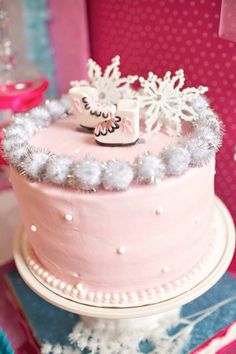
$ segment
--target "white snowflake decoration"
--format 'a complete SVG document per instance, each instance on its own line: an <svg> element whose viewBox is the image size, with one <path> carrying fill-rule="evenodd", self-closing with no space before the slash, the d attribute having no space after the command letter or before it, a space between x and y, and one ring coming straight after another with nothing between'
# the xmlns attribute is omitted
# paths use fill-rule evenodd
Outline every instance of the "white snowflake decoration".
<svg viewBox="0 0 236 354"><path fill-rule="evenodd" d="M169 71L165 74L164 78L160 78L156 75L150 72L147 79L141 78L139 79L142 87L142 95L139 96L140 104L145 116L146 132L156 131L164 128L169 135L179 135L181 131L181 120L188 121L194 121L198 119L198 114L191 105L191 101L207 91L207 87L200 86L197 88L188 88L182 89L185 81L184 72L181 68L180 70L176 71L174 76L171 77L171 72Z"/></svg>
<svg viewBox="0 0 236 354"><path fill-rule="evenodd" d="M100 101L106 104L115 104L123 97L127 98L131 98L135 96L136 92L132 89L130 85L134 83L138 79L138 75L130 75L126 77L122 78L119 67L120 63L120 56L115 56L112 60L111 64L107 66L103 74L101 68L94 60L90 59L88 61L88 74L89 82L83 81L72 81L71 84L73 86L79 86L90 85L96 88L98 91Z"/></svg>

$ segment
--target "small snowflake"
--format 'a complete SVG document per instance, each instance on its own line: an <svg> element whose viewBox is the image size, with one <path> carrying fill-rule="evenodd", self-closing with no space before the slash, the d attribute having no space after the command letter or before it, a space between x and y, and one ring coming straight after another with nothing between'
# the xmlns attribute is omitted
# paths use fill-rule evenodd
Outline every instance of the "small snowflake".
<svg viewBox="0 0 236 354"><path fill-rule="evenodd" d="M137 75L132 76L132 75L122 78L119 67L120 63L120 56L115 56L112 60L111 64L107 66L103 74L101 68L94 60L90 59L88 61L88 74L89 82L83 81L72 81L71 84L73 86L83 86L90 85L97 89L99 96L99 100L105 104L115 104L123 97L127 98L131 98L135 96L136 92L132 89L130 85L134 83L138 79Z"/></svg>
<svg viewBox="0 0 236 354"><path fill-rule="evenodd" d="M159 130L164 127L167 133L171 135L175 134L179 135L181 131L181 120L188 121L193 121L198 119L198 115L191 105L191 101L208 90L207 87L200 86L197 88L186 88L182 90L185 81L184 72L182 69L176 71L174 76L172 78L169 71L165 74L164 78L160 78L156 75L150 72L146 81L142 76L140 79L141 86L143 90L141 95L139 97L140 105L144 112L145 118L146 131L148 132Z"/></svg>

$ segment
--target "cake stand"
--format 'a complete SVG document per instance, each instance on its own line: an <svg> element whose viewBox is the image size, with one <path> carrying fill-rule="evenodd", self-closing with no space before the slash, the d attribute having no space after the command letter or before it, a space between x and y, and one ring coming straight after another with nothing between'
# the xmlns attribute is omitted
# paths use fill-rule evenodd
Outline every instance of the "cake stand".
<svg viewBox="0 0 236 354"><path fill-rule="evenodd" d="M101 336L101 328L106 334L106 338L111 341L119 343L122 339L124 332L137 334L137 330L142 333L143 338L154 328L158 328L158 324L162 323L164 318L173 318L179 314L180 307L200 296L213 286L223 275L227 269L233 256L235 245L235 234L234 223L228 210L220 199L216 197L215 201L216 211L216 227L224 241L221 254L217 263L205 278L188 291L186 291L179 295L154 304L134 307L122 308L112 308L92 306L79 303L61 296L46 287L32 274L25 261L22 251L22 226L18 228L14 242L14 257L19 273L28 286L36 293L50 303L65 310L81 315L84 324L84 328L87 336L91 332L93 336ZM107 333L111 331L110 337Z"/></svg>

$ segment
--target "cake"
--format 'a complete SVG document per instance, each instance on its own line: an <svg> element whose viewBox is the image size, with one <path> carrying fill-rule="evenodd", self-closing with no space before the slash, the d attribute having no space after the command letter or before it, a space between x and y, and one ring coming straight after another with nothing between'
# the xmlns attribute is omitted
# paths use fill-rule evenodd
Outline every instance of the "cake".
<svg viewBox="0 0 236 354"><path fill-rule="evenodd" d="M208 275L218 262L221 252L221 239L215 226L215 196L214 192L215 154L221 143L221 124L209 105L204 95L207 89L203 87L183 89L184 81L184 70L179 70L172 76L168 71L163 79L150 72L146 79L135 76L121 77L119 69L119 57L115 57L103 74L99 66L89 59L89 82L73 82L69 94L57 100L51 100L25 114L16 114L12 125L6 130L3 145L5 155L10 165L10 179L20 207L24 229L23 251L29 268L38 279L56 293L79 302L96 306L118 307L137 306L158 302L177 295L192 288ZM136 90L132 86L138 79L141 87Z"/></svg>

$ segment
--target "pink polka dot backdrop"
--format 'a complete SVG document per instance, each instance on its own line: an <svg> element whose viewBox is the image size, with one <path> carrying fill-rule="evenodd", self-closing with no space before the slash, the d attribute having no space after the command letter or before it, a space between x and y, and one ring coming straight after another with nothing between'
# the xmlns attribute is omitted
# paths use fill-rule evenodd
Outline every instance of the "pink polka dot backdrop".
<svg viewBox="0 0 236 354"><path fill-rule="evenodd" d="M90 27L91 55L103 68L109 63L111 58L117 54L121 55L121 70L123 74L137 74L146 76L149 70L162 75L168 70L174 71L180 68L184 69L187 77L186 85L191 86L205 85L209 87L208 96L213 107L225 124L225 133L223 146L217 157L216 192L226 203L236 222L236 152L235 148L236 142L236 43L220 38L218 33L219 29L221 0L108 0L88 0L88 11Z"/></svg>

